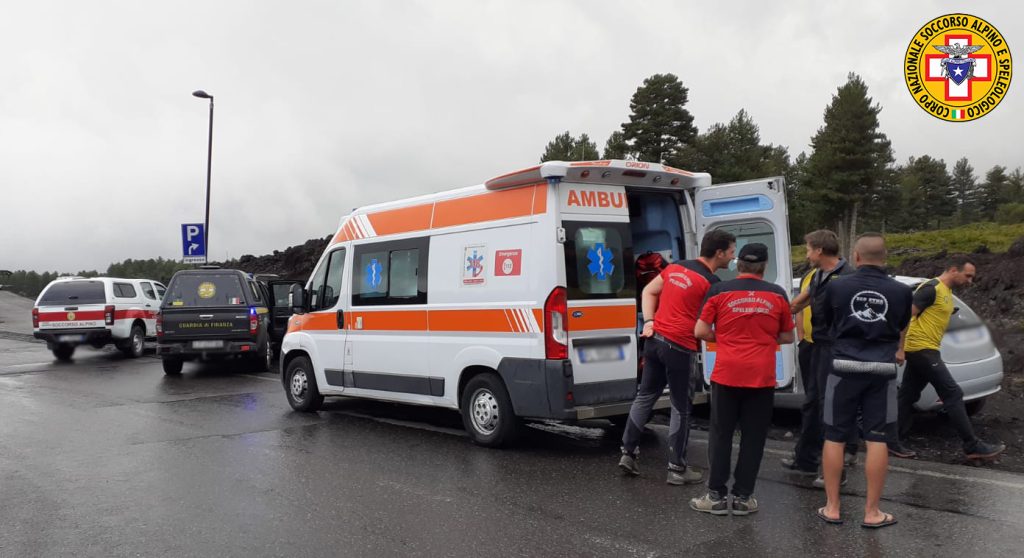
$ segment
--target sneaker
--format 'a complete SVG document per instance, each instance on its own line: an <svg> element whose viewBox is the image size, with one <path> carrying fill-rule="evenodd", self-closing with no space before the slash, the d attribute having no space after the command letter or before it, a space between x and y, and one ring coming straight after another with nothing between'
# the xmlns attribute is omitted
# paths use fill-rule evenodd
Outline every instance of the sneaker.
<svg viewBox="0 0 1024 558"><path fill-rule="evenodd" d="M731 510L733 515L741 516L750 514L758 511L758 502L753 496L747 497L734 496L731 503Z"/></svg>
<svg viewBox="0 0 1024 558"><path fill-rule="evenodd" d="M818 475L817 468L810 470L804 469L798 466L795 458L782 458L780 461L783 468L789 471L800 475L809 476Z"/></svg>
<svg viewBox="0 0 1024 558"><path fill-rule="evenodd" d="M887 445L889 455L905 459L917 459L917 452L907 447L900 442L889 442Z"/></svg>
<svg viewBox="0 0 1024 558"><path fill-rule="evenodd" d="M667 484L676 486L690 484L699 484L703 479L703 473L699 470L692 467L676 468L669 466L667 476Z"/></svg>
<svg viewBox="0 0 1024 558"><path fill-rule="evenodd" d="M729 515L729 507L727 499L718 496L717 494L709 492L702 497L691 499L690 506L694 511L709 513L713 515Z"/></svg>
<svg viewBox="0 0 1024 558"><path fill-rule="evenodd" d="M824 489L825 485L823 475L818 475L816 479L813 481L812 485L817 488L821 488ZM847 471L844 467L841 477L840 486L845 486L848 480L847 475Z"/></svg>
<svg viewBox="0 0 1024 558"><path fill-rule="evenodd" d="M633 476L637 476L641 474L638 466L638 453L634 453L632 454L624 452L622 455L618 464L619 468L626 474Z"/></svg>
<svg viewBox="0 0 1024 558"><path fill-rule="evenodd" d="M857 453L844 453L844 467L852 467L856 466L858 459Z"/></svg>
<svg viewBox="0 0 1024 558"><path fill-rule="evenodd" d="M1006 447L1005 444L991 444L978 440L970 447L965 449L966 459L982 459L994 457L1005 451Z"/></svg>

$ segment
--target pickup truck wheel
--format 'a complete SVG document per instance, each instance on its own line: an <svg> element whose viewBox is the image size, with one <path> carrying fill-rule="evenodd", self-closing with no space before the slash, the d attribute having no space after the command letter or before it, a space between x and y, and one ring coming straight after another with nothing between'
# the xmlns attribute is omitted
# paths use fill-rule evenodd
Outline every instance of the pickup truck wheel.
<svg viewBox="0 0 1024 558"><path fill-rule="evenodd" d="M165 358L162 361L163 369L166 375L180 375L183 367L183 361L179 358Z"/></svg>
<svg viewBox="0 0 1024 558"><path fill-rule="evenodd" d="M297 357L289 363L286 372L285 388L289 403L294 410L302 412L315 412L321 408L324 398L319 392L312 366L308 358L304 357Z"/></svg>
<svg viewBox="0 0 1024 558"><path fill-rule="evenodd" d="M257 357L257 368L259 372L268 372L272 369L273 353L268 340L263 346Z"/></svg>
<svg viewBox="0 0 1024 558"><path fill-rule="evenodd" d="M519 420L515 415L509 395L500 377L492 373L485 373L474 377L468 382L463 392L460 407L465 428L474 443L487 447L500 447L513 441L518 432Z"/></svg>
<svg viewBox="0 0 1024 558"><path fill-rule="evenodd" d="M67 344L59 344L53 347L52 352L57 359L61 361L70 361L75 351L75 346Z"/></svg>
<svg viewBox="0 0 1024 558"><path fill-rule="evenodd" d="M144 353L144 333L142 328L137 325L133 325L130 334L125 344L122 348L122 352L129 358L140 358Z"/></svg>

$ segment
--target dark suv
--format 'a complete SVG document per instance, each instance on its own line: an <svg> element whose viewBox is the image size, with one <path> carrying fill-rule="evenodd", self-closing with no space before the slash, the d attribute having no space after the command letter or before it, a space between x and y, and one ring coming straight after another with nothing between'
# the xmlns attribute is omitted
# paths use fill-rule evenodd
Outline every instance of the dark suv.
<svg viewBox="0 0 1024 558"><path fill-rule="evenodd" d="M157 319L158 354L163 362L165 374L180 374L185 360L243 357L252 360L260 372L271 371L276 344L283 335L291 309L287 307L287 297L283 310L276 302L274 281L259 280L240 270L203 268L176 272L169 283Z"/></svg>

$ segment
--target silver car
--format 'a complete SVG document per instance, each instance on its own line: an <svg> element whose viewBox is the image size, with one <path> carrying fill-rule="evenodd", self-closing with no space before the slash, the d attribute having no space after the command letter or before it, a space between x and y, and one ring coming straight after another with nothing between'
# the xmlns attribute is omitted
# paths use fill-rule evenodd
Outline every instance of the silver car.
<svg viewBox="0 0 1024 558"><path fill-rule="evenodd" d="M952 317L941 346L941 355L951 374L963 391L968 414L973 415L982 409L986 398L1000 391L1004 373L1001 354L996 347L988 329L975 312L962 300L954 296L954 306L959 309ZM798 373L792 386L776 391L776 407L789 408L799 408L803 402L804 394ZM939 409L942 404L932 386L928 385L915 405L917 409L924 411ZM927 279L900 276L896 279L914 288ZM799 290L799 279L794 279L794 289ZM901 380L903 371L902 366L899 372Z"/></svg>

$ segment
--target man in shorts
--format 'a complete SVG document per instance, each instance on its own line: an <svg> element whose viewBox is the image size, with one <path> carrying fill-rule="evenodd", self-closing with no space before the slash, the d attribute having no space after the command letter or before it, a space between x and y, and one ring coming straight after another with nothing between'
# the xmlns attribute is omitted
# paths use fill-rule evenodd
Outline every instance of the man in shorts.
<svg viewBox="0 0 1024 558"><path fill-rule="evenodd" d="M884 238L878 233L867 233L857 238L854 248L854 259L858 269L856 273L829 283L824 294L824 324L831 332L833 357L824 387L824 409L825 440L822 463L827 503L817 511L817 516L827 523L841 523L840 490L845 445L858 431L858 413L862 419L862 430L867 449L865 468L867 479L866 500L862 527L878 528L896 524L895 517L878 509L888 467L887 443L896 428L896 380L899 361L898 353L911 318L912 292L908 287L888 276L885 269L887 253Z"/></svg>

